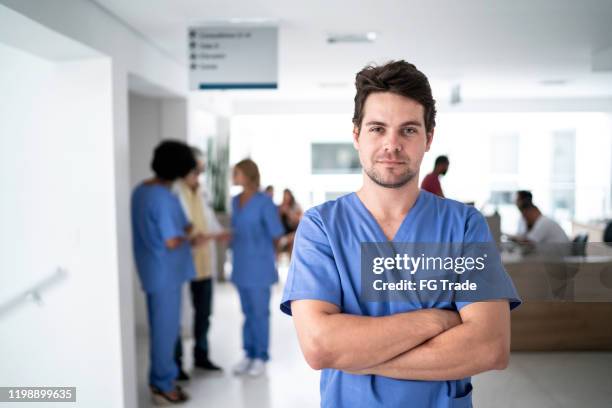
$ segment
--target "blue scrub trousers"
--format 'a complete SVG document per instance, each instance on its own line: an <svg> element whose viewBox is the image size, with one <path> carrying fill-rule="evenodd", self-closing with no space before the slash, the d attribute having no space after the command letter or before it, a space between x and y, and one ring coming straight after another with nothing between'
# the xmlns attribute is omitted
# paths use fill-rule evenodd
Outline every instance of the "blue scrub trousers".
<svg viewBox="0 0 612 408"><path fill-rule="evenodd" d="M269 360L268 350L269 344L269 323L270 311L269 307L271 291L269 286L259 287L251 287L237 286L240 298L242 311L245 317L243 328L243 347L248 358L255 359Z"/></svg>
<svg viewBox="0 0 612 408"><path fill-rule="evenodd" d="M178 375L178 368L174 358L175 344L179 334L181 299L181 285L174 288L166 289L147 294L147 304L150 333L150 361L149 384L165 392L175 389L174 381Z"/></svg>

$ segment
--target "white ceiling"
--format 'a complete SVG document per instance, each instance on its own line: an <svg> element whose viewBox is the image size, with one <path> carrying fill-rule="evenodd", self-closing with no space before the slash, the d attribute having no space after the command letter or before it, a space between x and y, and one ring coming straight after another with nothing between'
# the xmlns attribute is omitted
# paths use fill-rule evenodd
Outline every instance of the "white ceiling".
<svg viewBox="0 0 612 408"><path fill-rule="evenodd" d="M371 62L382 62L392 59L405 59L414 63L430 77L437 99L445 99L450 93L450 87L460 82L464 99L495 98L527 98L612 97L612 70L594 71L594 65L612 67L612 0L335 0L314 0L298 2L289 0L220 1L216 0L95 0L102 6L131 26L182 64L186 64L187 49L186 32L188 26L215 20L264 18L277 21L280 29L279 58L279 91L250 94L302 98L335 98L351 94L354 75L360 68ZM328 34L357 33L375 30L379 37L373 44L327 44L326 38ZM542 85L541 81L565 82L560 85Z"/></svg>

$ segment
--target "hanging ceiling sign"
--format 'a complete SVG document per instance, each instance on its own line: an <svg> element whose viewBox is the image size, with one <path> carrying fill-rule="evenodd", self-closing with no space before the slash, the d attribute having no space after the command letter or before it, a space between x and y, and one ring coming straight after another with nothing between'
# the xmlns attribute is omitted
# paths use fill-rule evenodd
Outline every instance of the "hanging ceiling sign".
<svg viewBox="0 0 612 408"><path fill-rule="evenodd" d="M191 27L188 32L189 67L190 73L190 90L247 89L278 89L278 27L265 26L257 27L243 27L235 25L226 27L216 26Z"/></svg>

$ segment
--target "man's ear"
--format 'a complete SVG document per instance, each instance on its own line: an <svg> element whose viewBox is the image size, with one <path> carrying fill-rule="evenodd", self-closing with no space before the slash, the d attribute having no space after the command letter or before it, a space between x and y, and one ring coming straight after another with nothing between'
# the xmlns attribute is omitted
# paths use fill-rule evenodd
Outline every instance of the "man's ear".
<svg viewBox="0 0 612 408"><path fill-rule="evenodd" d="M359 150L359 135L360 129L356 126L354 126L353 129L353 145L356 150Z"/></svg>
<svg viewBox="0 0 612 408"><path fill-rule="evenodd" d="M434 129L432 128L431 130L427 132L426 137L426 147L425 151L427 152L429 151L433 140L434 134Z"/></svg>

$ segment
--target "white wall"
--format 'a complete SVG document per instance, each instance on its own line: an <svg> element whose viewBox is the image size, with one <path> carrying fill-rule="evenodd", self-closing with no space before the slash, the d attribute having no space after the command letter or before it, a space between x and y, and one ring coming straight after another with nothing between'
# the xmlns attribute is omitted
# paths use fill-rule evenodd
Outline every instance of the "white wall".
<svg viewBox="0 0 612 408"><path fill-rule="evenodd" d="M185 95L187 91L187 68L180 64L137 34L129 27L125 25L92 0L55 0L51 2L34 0L0 0L0 3L55 31L80 42L111 57L114 64L120 66L126 76L128 72L139 76L178 95Z"/></svg>
<svg viewBox="0 0 612 408"><path fill-rule="evenodd" d="M112 72L109 59L102 58L56 63L17 50L0 43L0 87L2 91L0 102L0 189L4 193L0 205L0 303L52 274L58 266L68 270L67 280L43 294L43 307L27 302L0 317L2 329L0 353L0 383L4 386L31 385L77 386L77 406L87 407L123 406L122 354L117 263L113 130L112 113Z"/></svg>
<svg viewBox="0 0 612 408"><path fill-rule="evenodd" d="M4 23L0 24L0 41L48 58L67 59L77 57L83 47L77 47L77 51L66 45L68 38L110 58L111 82L111 140L113 168L108 171L114 179L112 187L107 192L112 200L113 221L117 234L107 242L114 246L117 254L116 262L104 272L119 279L115 287L119 294L118 309L109 309L108 313L116 313L120 320L121 364L119 370L114 373L121 388L122 400L105 406L135 406L137 399L136 373L134 343L133 284L133 262L129 216L130 178L130 158L128 132L128 75L133 74L175 95L185 95L187 91L187 69L163 52L93 1L83 0L56 0L52 2L42 2L35 0L0 0L6 7L0 5L0 17L11 14L17 14L23 18L9 28ZM42 38L36 38L31 31L22 29L34 25L42 27L45 34Z"/></svg>
<svg viewBox="0 0 612 408"><path fill-rule="evenodd" d="M141 181L151 176L150 164L153 150L156 144L162 139L160 122L161 114L161 104L159 100L130 93L129 98L130 170L130 183L131 189ZM135 269L133 269L134 319L137 335L146 335L148 328L146 306L143 293Z"/></svg>

